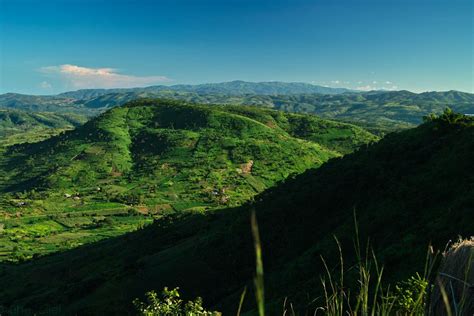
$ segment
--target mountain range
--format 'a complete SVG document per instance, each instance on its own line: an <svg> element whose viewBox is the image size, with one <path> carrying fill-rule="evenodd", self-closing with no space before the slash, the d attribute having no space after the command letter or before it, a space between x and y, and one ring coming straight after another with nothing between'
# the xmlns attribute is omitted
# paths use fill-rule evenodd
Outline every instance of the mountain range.
<svg viewBox="0 0 474 316"><path fill-rule="evenodd" d="M54 96L31 96L8 93L0 96L0 108L4 108L31 111L73 113L89 117L95 116L110 108L118 106L139 98L160 98L180 100L195 103L249 105L272 108L290 112L312 113L327 118L347 121L359 124L377 133L385 133L399 129L414 127L422 122L422 117L432 113L441 113L447 106L460 113L474 114L474 94L455 91L414 93L407 91L381 91L357 92L344 89L327 88L301 83L287 83L277 82L255 83L234 81L225 83L196 85L155 86L144 88L122 89L92 89L67 92Z"/></svg>
<svg viewBox="0 0 474 316"><path fill-rule="evenodd" d="M200 94L214 94L237 95L253 94L262 95L309 94L315 93L322 94L337 94L351 91L349 89L341 88L335 88L327 87L305 83L293 82L290 83L274 81L268 82L249 82L238 80L220 83L211 83L192 85L175 85L167 86L163 85L159 86L153 86L142 88L116 89L86 89L75 91L62 93L57 96L78 99L88 99L111 93L159 93L163 91L172 91L193 93Z"/></svg>

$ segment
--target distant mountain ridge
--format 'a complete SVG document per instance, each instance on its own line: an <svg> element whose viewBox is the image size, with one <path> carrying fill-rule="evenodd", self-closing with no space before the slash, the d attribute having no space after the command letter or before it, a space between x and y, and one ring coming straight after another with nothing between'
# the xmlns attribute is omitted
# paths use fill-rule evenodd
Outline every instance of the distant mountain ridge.
<svg viewBox="0 0 474 316"><path fill-rule="evenodd" d="M238 80L220 83L211 83L192 85L183 84L167 86L163 85L151 86L142 88L108 89L86 89L62 93L57 96L79 99L87 99L100 96L111 93L144 92L149 93L153 93L165 91L174 91L189 92L201 94L216 94L239 95L251 94L264 95L294 94L309 93L332 94L338 94L352 91L344 88L334 88L311 84L307 83L293 82L288 83L275 81L267 82L249 82Z"/></svg>
<svg viewBox="0 0 474 316"><path fill-rule="evenodd" d="M86 114L92 111L78 107L75 99L62 96L43 96L29 95L14 93L7 93L0 95L0 108L7 109L13 109L32 112L72 112L82 114Z"/></svg>

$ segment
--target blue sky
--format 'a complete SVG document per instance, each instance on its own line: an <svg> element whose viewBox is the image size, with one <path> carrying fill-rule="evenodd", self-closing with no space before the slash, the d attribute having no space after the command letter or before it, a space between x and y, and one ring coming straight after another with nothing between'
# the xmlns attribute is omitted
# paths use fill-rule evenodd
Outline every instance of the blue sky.
<svg viewBox="0 0 474 316"><path fill-rule="evenodd" d="M473 73L474 55L473 5L471 0L315 0L309 1L219 0L130 1L82 0L0 0L0 93L11 92L39 94L51 94L80 88L123 87L168 84L220 82L233 80L264 81L297 81L337 87L345 87L367 90L377 88L418 91L455 89L474 93Z"/></svg>

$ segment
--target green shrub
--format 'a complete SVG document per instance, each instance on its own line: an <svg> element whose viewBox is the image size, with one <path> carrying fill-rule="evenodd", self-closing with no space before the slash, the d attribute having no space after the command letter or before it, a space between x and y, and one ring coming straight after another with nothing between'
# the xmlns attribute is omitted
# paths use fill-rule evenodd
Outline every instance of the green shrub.
<svg viewBox="0 0 474 316"><path fill-rule="evenodd" d="M139 313L139 315L148 316L213 316L222 315L218 312L205 310L202 304L202 299L199 297L192 301L185 302L180 297L178 290L180 288L176 288L169 290L166 286L162 292L162 296L161 300L156 292L152 291L146 293L146 302L142 302L136 298L133 302Z"/></svg>
<svg viewBox="0 0 474 316"><path fill-rule="evenodd" d="M409 314L422 315L425 309L429 284L428 280L417 273L415 276L411 276L408 280L398 283L395 288L395 306L397 311L402 314Z"/></svg>

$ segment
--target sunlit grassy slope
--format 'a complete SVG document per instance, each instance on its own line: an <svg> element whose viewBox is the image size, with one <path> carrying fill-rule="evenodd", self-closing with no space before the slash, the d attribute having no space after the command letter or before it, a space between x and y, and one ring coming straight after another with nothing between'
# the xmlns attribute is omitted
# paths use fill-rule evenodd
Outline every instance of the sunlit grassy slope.
<svg viewBox="0 0 474 316"><path fill-rule="evenodd" d="M0 216L4 219L0 241L0 260L23 260L35 255L66 249L133 230L165 214L184 211L203 212L211 208L239 205L292 174L296 174L376 140L375 136L356 126L325 120L315 117L247 107L213 106L190 104L175 101L141 100L110 110L73 131L67 131L41 142L20 144L4 147L0 160Z"/></svg>

